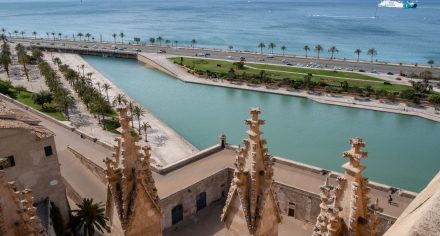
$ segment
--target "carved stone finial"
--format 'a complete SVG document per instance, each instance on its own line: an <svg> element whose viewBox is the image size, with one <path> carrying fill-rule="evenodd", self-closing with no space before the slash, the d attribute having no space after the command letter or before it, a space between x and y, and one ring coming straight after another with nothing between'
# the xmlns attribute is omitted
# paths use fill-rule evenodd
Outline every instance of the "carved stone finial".
<svg viewBox="0 0 440 236"><path fill-rule="evenodd" d="M277 235L278 229L278 225L281 220L280 212L276 195L273 186L273 161L271 156L267 154L266 141L261 139L262 132L260 130L260 126L265 122L258 117L261 112L259 108L252 108L250 112L252 117L244 122L249 126L249 130L247 131L248 137L243 140L244 147L239 147L236 156L234 176L222 215L221 220L225 222L229 222L235 217L244 217L244 221L246 222L247 228L241 228L241 225L226 223L227 229L229 235L236 235L232 232L238 232L242 235L246 232L250 235L260 235L261 232L270 232L264 235ZM229 210L238 204L241 205L240 210L241 214L234 210ZM264 210L267 208L272 208L269 210Z"/></svg>
<svg viewBox="0 0 440 236"><path fill-rule="evenodd" d="M129 122L131 118L127 116L127 108L123 107L118 107L119 117L121 124L122 130L120 138L115 139L116 143L112 157L105 160L108 185L107 203L111 205L106 207L106 212L109 217L115 206L124 232L127 235L139 234L144 235L162 235L161 209L159 203L159 199L150 167L150 148L148 144L141 149L132 136L130 130ZM145 222L141 224L138 222Z"/></svg>

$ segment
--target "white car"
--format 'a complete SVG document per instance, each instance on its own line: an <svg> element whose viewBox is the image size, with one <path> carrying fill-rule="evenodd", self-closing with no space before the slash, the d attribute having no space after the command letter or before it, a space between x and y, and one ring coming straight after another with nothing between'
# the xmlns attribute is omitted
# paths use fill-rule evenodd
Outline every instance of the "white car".
<svg viewBox="0 0 440 236"><path fill-rule="evenodd" d="M288 63L288 60L286 59L282 59L283 64L284 63Z"/></svg>
<svg viewBox="0 0 440 236"><path fill-rule="evenodd" d="M232 56L227 56L227 59L231 59L231 60L235 58Z"/></svg>
<svg viewBox="0 0 440 236"><path fill-rule="evenodd" d="M257 61L264 61L264 58L258 58Z"/></svg>
<svg viewBox="0 0 440 236"><path fill-rule="evenodd" d="M267 58L274 58L274 55L273 54L269 54L268 53Z"/></svg>

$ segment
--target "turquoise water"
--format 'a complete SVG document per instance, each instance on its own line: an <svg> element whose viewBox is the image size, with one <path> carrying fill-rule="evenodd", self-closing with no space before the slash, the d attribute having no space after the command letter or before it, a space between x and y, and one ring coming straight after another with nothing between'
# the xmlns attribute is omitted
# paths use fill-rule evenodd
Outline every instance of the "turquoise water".
<svg viewBox="0 0 440 236"><path fill-rule="evenodd" d="M79 0L0 0L0 27L6 28L8 32L24 30L29 37L33 31L38 31L39 37L45 37L47 32L61 33L70 37L78 32L90 33L97 39L102 35L103 39L112 40L112 33L125 32L125 41L130 40L136 35L144 40L153 37L161 36L168 39L180 41L179 45L187 45L192 38L198 39L198 46L206 46L226 49L228 45L233 45L238 50L257 50L258 41L264 41L268 45L272 40L277 46L275 51L279 52L281 45L287 45L287 53L303 54L302 48L306 44L313 45L320 43L327 49L335 44L340 51L337 57L355 58L354 50L359 47L365 52L373 46L378 52L378 60L388 60L396 62L425 63L431 58L440 63L440 47L438 47L440 36L440 0L420 0L418 9L376 9L378 0L355 1L351 0L169 0L165 1L149 0L84 0L82 5ZM320 56L329 56L326 49ZM364 52L361 58L370 59Z"/></svg>
<svg viewBox="0 0 440 236"><path fill-rule="evenodd" d="M229 143L239 144L245 136L246 126L244 122L249 116L249 107L259 106L262 110L262 118L266 120L266 124L262 129L267 140L270 154L341 172L341 165L346 162L341 156L342 152L349 149L348 138L357 136L364 137L370 157L364 161L367 165L366 176L375 181L419 192L439 170L440 164L440 123L416 117L320 104L307 99L217 87L184 83L156 70L148 68L134 60L83 56L87 61L133 98L152 112L199 149L207 148L218 142L217 136L221 133L225 133Z"/></svg>

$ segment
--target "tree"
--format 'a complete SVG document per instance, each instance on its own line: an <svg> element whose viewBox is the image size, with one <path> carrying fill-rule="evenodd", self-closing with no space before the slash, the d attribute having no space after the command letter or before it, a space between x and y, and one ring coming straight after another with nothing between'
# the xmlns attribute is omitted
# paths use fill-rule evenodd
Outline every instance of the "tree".
<svg viewBox="0 0 440 236"><path fill-rule="evenodd" d="M73 97L70 94L68 90L61 90L55 94L55 102L57 105L58 109L66 115L68 121L69 119L70 121L69 110L69 109L73 107L75 105L75 101Z"/></svg>
<svg viewBox="0 0 440 236"><path fill-rule="evenodd" d="M89 41L91 36L93 36L89 33L86 33L85 36L87 39L87 41Z"/></svg>
<svg viewBox="0 0 440 236"><path fill-rule="evenodd" d="M283 56L284 56L285 52L286 49L287 51L287 47L284 45L282 46L281 47L281 48Z"/></svg>
<svg viewBox="0 0 440 236"><path fill-rule="evenodd" d="M258 45L258 48L260 48L260 53L262 54L263 47L264 49L266 47L264 43L262 42L261 41Z"/></svg>
<svg viewBox="0 0 440 236"><path fill-rule="evenodd" d="M59 40L61 40L62 36L62 33L58 33Z"/></svg>
<svg viewBox="0 0 440 236"><path fill-rule="evenodd" d="M339 52L337 48L334 46L333 46L329 48L328 52L331 53L331 58L329 59L334 59L334 54Z"/></svg>
<svg viewBox="0 0 440 236"><path fill-rule="evenodd" d="M317 57L319 60L320 56L320 53L325 49L319 44L315 46L315 50L317 53Z"/></svg>
<svg viewBox="0 0 440 236"><path fill-rule="evenodd" d="M50 36L49 32L46 32L47 38L49 41L49 36Z"/></svg>
<svg viewBox="0 0 440 236"><path fill-rule="evenodd" d="M18 37L18 33L20 33L16 30L13 31L13 32L15 35L15 37Z"/></svg>
<svg viewBox="0 0 440 236"><path fill-rule="evenodd" d="M34 39L36 39L37 33L36 31L33 31L32 34L34 37Z"/></svg>
<svg viewBox="0 0 440 236"><path fill-rule="evenodd" d="M108 90L112 88L109 84L105 83L103 85L103 89L104 89L106 93L107 101L110 102L108 92Z"/></svg>
<svg viewBox="0 0 440 236"><path fill-rule="evenodd" d="M151 45L154 45L155 41L155 38L151 37L150 36L149 42L150 40Z"/></svg>
<svg viewBox="0 0 440 236"><path fill-rule="evenodd" d="M196 39L192 39L191 41L191 45L193 49L194 48L196 43L197 43Z"/></svg>
<svg viewBox="0 0 440 236"><path fill-rule="evenodd" d="M233 48L233 45L229 45L228 47L230 52Z"/></svg>
<svg viewBox="0 0 440 236"><path fill-rule="evenodd" d="M133 40L136 44L140 44L138 43L142 40L138 37L134 37Z"/></svg>
<svg viewBox="0 0 440 236"><path fill-rule="evenodd" d="M27 79L29 82L29 75L27 67L27 65L30 61L29 57L26 52L24 47L20 43L16 45L16 49L17 53L18 61L23 67L23 69L25 73Z"/></svg>
<svg viewBox="0 0 440 236"><path fill-rule="evenodd" d="M355 50L354 53L357 54L357 62L359 62L360 55L362 52L362 50L358 48L358 49Z"/></svg>
<svg viewBox="0 0 440 236"><path fill-rule="evenodd" d="M3 67L5 70L7 74L7 77L9 77L9 66L10 66L12 62L10 49L8 45L9 44L3 43L1 47L0 59L0 63Z"/></svg>
<svg viewBox="0 0 440 236"><path fill-rule="evenodd" d="M141 130L140 132L141 129L141 124L140 117L143 115L144 111L141 106L135 105L133 109L133 112L136 117L138 121L138 130L140 134Z"/></svg>
<svg viewBox="0 0 440 236"><path fill-rule="evenodd" d="M310 47L307 45L306 44L303 48L303 49L305 52L306 59L308 56L308 51L310 51Z"/></svg>
<svg viewBox="0 0 440 236"><path fill-rule="evenodd" d="M26 91L27 90L25 86L21 85L17 85L16 87L15 85L15 89L18 93L19 95L22 91Z"/></svg>
<svg viewBox="0 0 440 236"><path fill-rule="evenodd" d="M101 232L105 232L103 231L108 229L107 223L108 219L105 215L105 210L103 202L95 203L93 202L93 198L84 198L81 204L77 204L78 209L72 211L73 215L73 220L75 223L75 229L77 230L81 228L83 229L83 236L93 236L95 232L95 228Z"/></svg>
<svg viewBox="0 0 440 236"><path fill-rule="evenodd" d="M158 36L156 40L159 42L159 46L161 46L161 44L163 40L164 39L160 36Z"/></svg>
<svg viewBox="0 0 440 236"><path fill-rule="evenodd" d="M432 94L428 96L428 101L434 105L436 106L440 106L440 95L436 94Z"/></svg>
<svg viewBox="0 0 440 236"><path fill-rule="evenodd" d="M52 102L53 98L53 95L48 91L44 90L37 93L32 94L32 99L33 103L40 105L42 109L46 108L45 105L46 104Z"/></svg>
<svg viewBox="0 0 440 236"><path fill-rule="evenodd" d="M121 94L117 94L114 98L113 101L113 105L118 106L122 105L126 105L127 104L127 100L125 96L126 95L119 93Z"/></svg>
<svg viewBox="0 0 440 236"><path fill-rule="evenodd" d="M271 50L272 55L273 53L273 51L276 46L275 43L271 42L270 42L268 46L268 48L272 49Z"/></svg>
<svg viewBox="0 0 440 236"><path fill-rule="evenodd" d="M431 59L427 61L427 64L429 64L431 68L432 68L435 62L435 61Z"/></svg>
<svg viewBox="0 0 440 236"><path fill-rule="evenodd" d="M368 48L367 55L370 55L371 57L371 62L373 62L373 59L376 55L377 57L377 50L374 48L370 48L369 50Z"/></svg>
<svg viewBox="0 0 440 236"><path fill-rule="evenodd" d="M166 39L165 42L167 45L168 47L171 41L168 39Z"/></svg>
<svg viewBox="0 0 440 236"><path fill-rule="evenodd" d="M25 31L21 31L20 33L23 39L24 39Z"/></svg>
<svg viewBox="0 0 440 236"><path fill-rule="evenodd" d="M55 36L56 34L57 33L53 32L50 34L53 36L53 40L55 40Z"/></svg>
<svg viewBox="0 0 440 236"><path fill-rule="evenodd" d="M122 31L119 35L121 37L121 41L123 44L123 39L125 36L125 35Z"/></svg>
<svg viewBox="0 0 440 236"><path fill-rule="evenodd" d="M83 37L83 33L79 32L81 33L79 33L76 35L80 38L80 42L82 37Z"/></svg>
<svg viewBox="0 0 440 236"><path fill-rule="evenodd" d="M176 49L178 46L178 41L176 39L174 42Z"/></svg>
<svg viewBox="0 0 440 236"><path fill-rule="evenodd" d="M149 123L150 122L143 122L141 126L140 127L142 131L143 129L145 136L145 140L147 140L147 129L152 127L151 126Z"/></svg>

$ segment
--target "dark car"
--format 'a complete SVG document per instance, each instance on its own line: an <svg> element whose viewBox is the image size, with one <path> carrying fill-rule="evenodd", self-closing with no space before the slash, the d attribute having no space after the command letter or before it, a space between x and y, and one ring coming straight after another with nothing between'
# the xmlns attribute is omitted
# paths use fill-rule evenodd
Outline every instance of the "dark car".
<svg viewBox="0 0 440 236"><path fill-rule="evenodd" d="M244 57L240 57L240 61L246 61L246 58Z"/></svg>
<svg viewBox="0 0 440 236"><path fill-rule="evenodd" d="M365 70L361 69L359 69L359 72L365 72Z"/></svg>
<svg viewBox="0 0 440 236"><path fill-rule="evenodd" d="M390 72L388 72L387 75L394 75L394 73Z"/></svg>

